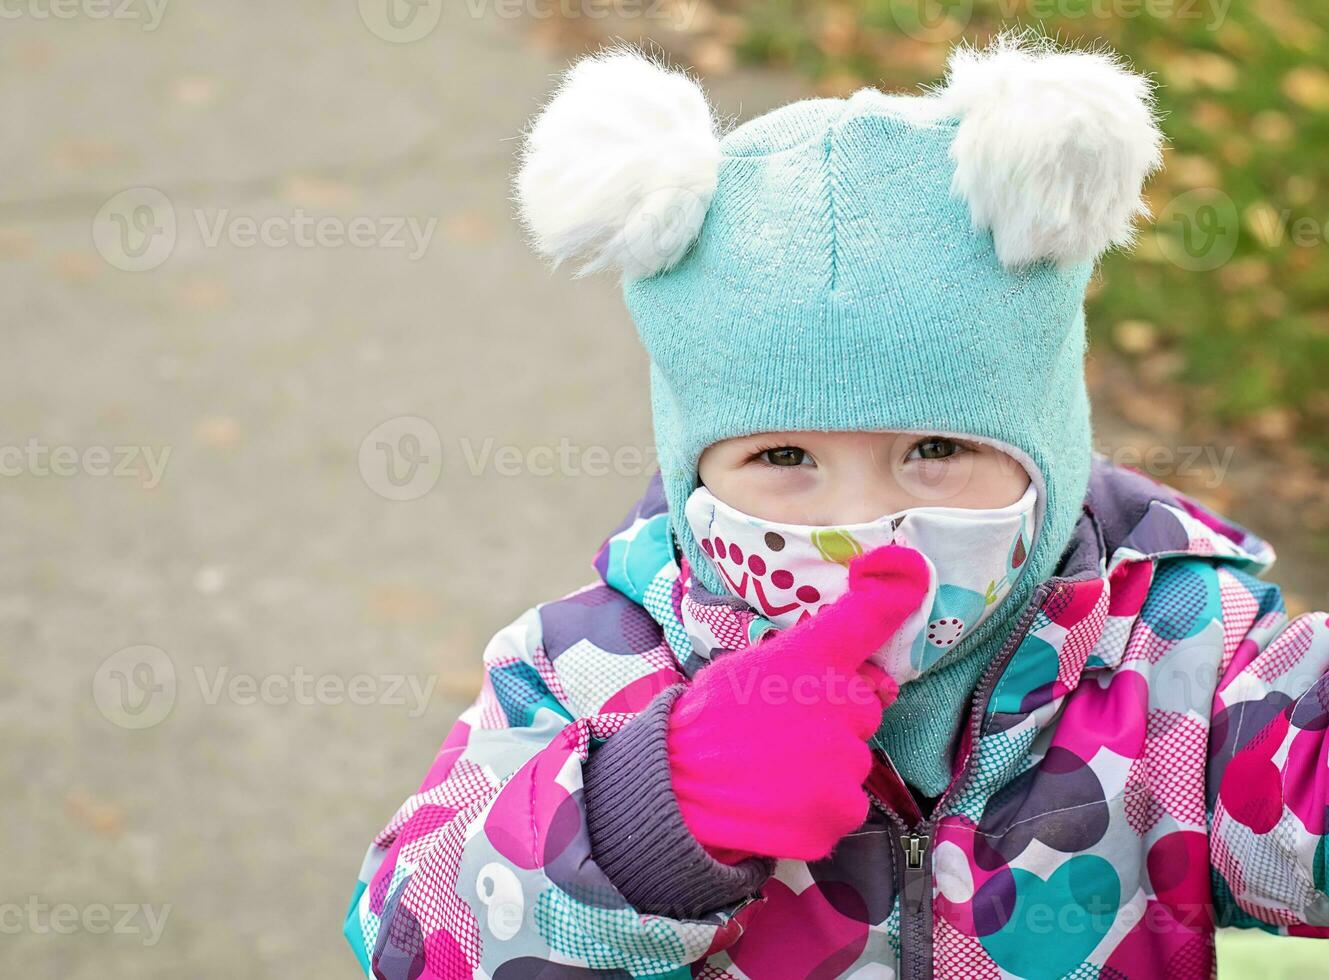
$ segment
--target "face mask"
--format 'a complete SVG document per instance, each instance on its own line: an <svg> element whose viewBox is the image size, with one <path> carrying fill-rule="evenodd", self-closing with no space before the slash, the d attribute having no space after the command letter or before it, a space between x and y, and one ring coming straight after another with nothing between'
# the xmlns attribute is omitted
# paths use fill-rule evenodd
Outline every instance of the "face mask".
<svg viewBox="0 0 1329 980"><path fill-rule="evenodd" d="M753 517L728 506L702 486L690 494L684 514L695 537L728 589L780 628L795 625L848 591L848 563L856 556L891 543L917 549L927 561L930 581L928 596L892 640L871 659L901 683L919 676L977 628L995 609L1017 579L1030 550L1037 493L1032 483L1021 500L1002 508L982 510L942 507L916 507L860 524L826 527L782 524Z"/></svg>

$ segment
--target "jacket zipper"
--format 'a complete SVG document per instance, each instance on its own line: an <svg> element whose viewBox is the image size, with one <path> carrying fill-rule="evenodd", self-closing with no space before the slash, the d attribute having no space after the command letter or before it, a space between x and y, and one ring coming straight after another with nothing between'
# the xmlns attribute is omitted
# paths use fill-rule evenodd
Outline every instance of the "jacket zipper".
<svg viewBox="0 0 1329 980"><path fill-rule="evenodd" d="M896 858L898 892L900 897L900 968L899 977L903 980L920 980L932 976L931 949L932 916L931 889L931 873L928 849L931 839L929 835L911 831L898 835L899 854Z"/></svg>
<svg viewBox="0 0 1329 980"><path fill-rule="evenodd" d="M930 980L933 976L932 947L932 875L930 847L934 837L934 825L950 798L967 784L972 777L982 720L996 683L1053 589L1061 587L1066 580L1052 579L1037 587L1001 649L985 669L971 699L970 716L970 749L962 770L935 803L930 818L924 819L916 806L909 806L910 823L880 800L877 793L871 791L869 797L894 826L896 846L893 850L900 907L900 959L898 976L903 980ZM876 756L887 765L903 787L903 780L885 754Z"/></svg>

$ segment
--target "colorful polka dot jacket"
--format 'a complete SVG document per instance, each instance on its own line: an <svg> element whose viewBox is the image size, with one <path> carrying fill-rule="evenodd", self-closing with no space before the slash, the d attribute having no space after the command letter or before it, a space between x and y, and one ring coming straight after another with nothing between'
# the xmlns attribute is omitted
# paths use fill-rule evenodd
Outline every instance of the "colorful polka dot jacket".
<svg viewBox="0 0 1329 980"><path fill-rule="evenodd" d="M1055 576L1041 584L977 686L948 789L925 813L882 755L867 783L872 803L866 822L823 860L717 862L689 835L670 791L665 736L669 707L691 677L717 657L740 656L768 625L740 600L695 586L672 545L659 479L596 556L599 582L536 607L496 635L485 651L483 690L445 738L431 771L369 846L345 931L367 975L384 978L811 978L1210 978L1216 926L1252 927L1288 935L1329 936L1329 855L1329 619L1322 611L1289 619L1278 589L1259 577L1274 557L1266 543L1171 490L1097 461L1080 521Z"/></svg>

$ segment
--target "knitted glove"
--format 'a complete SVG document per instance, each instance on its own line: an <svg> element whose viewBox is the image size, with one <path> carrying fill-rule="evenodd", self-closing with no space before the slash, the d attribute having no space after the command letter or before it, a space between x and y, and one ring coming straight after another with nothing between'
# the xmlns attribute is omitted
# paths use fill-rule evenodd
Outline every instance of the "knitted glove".
<svg viewBox="0 0 1329 980"><path fill-rule="evenodd" d="M869 804L862 785L872 765L867 740L879 726L881 714L898 692L895 682L866 659L887 641L921 602L928 587L928 570L922 555L911 549L888 544L852 561L849 592L810 618L745 651L723 657L702 669L673 706L667 738L671 780L685 823L705 848L719 860L730 862L753 855L812 861L826 856L839 839L862 824Z"/></svg>

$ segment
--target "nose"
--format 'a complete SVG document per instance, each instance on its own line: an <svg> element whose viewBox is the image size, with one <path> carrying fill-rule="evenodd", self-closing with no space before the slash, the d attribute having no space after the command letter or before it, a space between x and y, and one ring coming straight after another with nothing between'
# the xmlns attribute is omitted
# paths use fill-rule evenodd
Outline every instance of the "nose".
<svg viewBox="0 0 1329 980"><path fill-rule="evenodd" d="M824 507L824 524L836 525L866 523L907 508L908 501L898 488L887 481L882 481L880 474L873 474L873 479L850 480L837 487Z"/></svg>

